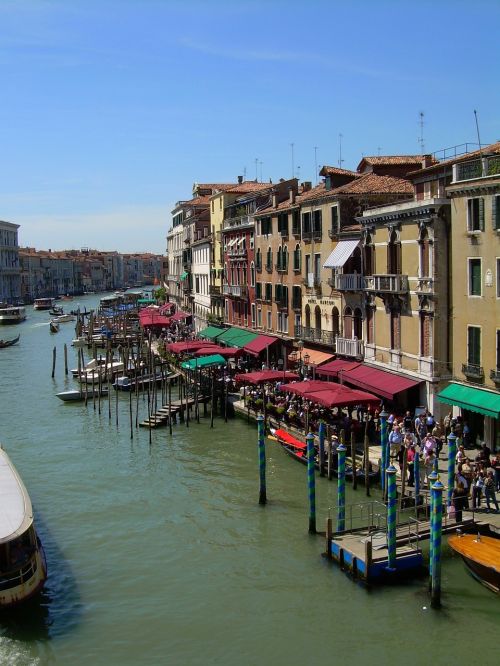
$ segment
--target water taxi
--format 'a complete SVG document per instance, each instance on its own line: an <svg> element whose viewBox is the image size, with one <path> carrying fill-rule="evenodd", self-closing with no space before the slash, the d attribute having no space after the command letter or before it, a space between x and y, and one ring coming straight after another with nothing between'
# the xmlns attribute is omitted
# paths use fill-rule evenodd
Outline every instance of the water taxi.
<svg viewBox="0 0 500 666"><path fill-rule="evenodd" d="M24 307L20 306L6 306L0 308L0 324L16 324L21 322L26 319L26 311Z"/></svg>
<svg viewBox="0 0 500 666"><path fill-rule="evenodd" d="M500 593L500 539L485 535L459 534L449 537L448 545L456 552L460 554L465 564L470 572L476 579L493 592Z"/></svg>
<svg viewBox="0 0 500 666"><path fill-rule="evenodd" d="M47 578L47 569L45 555L40 541L35 531L31 501L24 485L6 452L0 446L0 608L12 606L28 599L41 590Z"/></svg>
<svg viewBox="0 0 500 666"><path fill-rule="evenodd" d="M54 304L54 299L50 297L51 298L39 298L34 300L34 302L33 306L35 310L49 310L53 308Z"/></svg>

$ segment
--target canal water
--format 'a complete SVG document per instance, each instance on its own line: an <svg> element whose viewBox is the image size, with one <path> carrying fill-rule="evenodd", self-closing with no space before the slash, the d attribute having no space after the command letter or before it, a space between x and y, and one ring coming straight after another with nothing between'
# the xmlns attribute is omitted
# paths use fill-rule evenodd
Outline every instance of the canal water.
<svg viewBox="0 0 500 666"><path fill-rule="evenodd" d="M0 616L0 664L207 665L238 666L260 664L298 666L327 663L381 664L468 663L497 664L500 600L468 576L461 561L446 550L443 563L443 610L431 612L425 578L381 588L365 589L322 558L323 538L308 536L306 468L287 457L274 442L267 442L268 506L258 506L258 465L255 426L238 417L226 424L217 418L213 430L207 417L200 424L176 425L172 437L165 428L153 432L150 444L148 430L138 429L130 436L128 399L119 404L119 424L89 404L62 404L53 394L75 384L64 376L63 343L68 343L71 368L76 365L76 355L70 345L75 325L62 323L60 334L49 335L49 314L29 309L26 323L1 330L4 338L21 332L20 344L0 351L0 440L22 476L34 505L38 529L47 553L49 576L45 592L34 604ZM317 479L318 527L323 530L329 506L335 503L336 483ZM51 378L52 348L57 346L56 378ZM80 307L96 305L97 296L80 298ZM364 498L364 491L349 492L348 501Z"/></svg>

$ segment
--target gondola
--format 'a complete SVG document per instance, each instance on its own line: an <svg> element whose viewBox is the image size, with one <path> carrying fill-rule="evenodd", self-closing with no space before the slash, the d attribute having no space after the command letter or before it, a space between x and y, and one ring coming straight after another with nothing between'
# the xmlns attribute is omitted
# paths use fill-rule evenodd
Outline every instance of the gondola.
<svg viewBox="0 0 500 666"><path fill-rule="evenodd" d="M63 314L64 314L64 312L63 308L58 306L54 306L50 311L49 309L49 314L52 316L59 316Z"/></svg>
<svg viewBox="0 0 500 666"><path fill-rule="evenodd" d="M51 321L50 322L49 326L50 330L50 333L58 333L60 329L60 327L58 323Z"/></svg>
<svg viewBox="0 0 500 666"><path fill-rule="evenodd" d="M20 337L20 335L19 334L16 338L9 340L0 340L0 348L4 348L9 347L14 345L19 341Z"/></svg>
<svg viewBox="0 0 500 666"><path fill-rule="evenodd" d="M307 464L306 443L296 438L289 433L282 429L271 429L271 435L282 447L286 454L303 464ZM364 468L356 468L356 475L360 483L364 483L365 477L365 473ZM371 469L369 473L370 484L374 482L379 478L379 472ZM353 479L352 466L346 465L345 474L346 479ZM315 443L315 466L318 471L320 468L318 448ZM327 473L328 469L327 459L324 461L323 472ZM338 469L332 469L332 475L338 479Z"/></svg>

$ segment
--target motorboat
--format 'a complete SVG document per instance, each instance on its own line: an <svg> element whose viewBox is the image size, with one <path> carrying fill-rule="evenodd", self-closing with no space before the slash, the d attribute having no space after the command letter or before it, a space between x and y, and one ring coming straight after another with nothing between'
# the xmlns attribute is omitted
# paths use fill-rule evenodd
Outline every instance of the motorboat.
<svg viewBox="0 0 500 666"><path fill-rule="evenodd" d="M33 306L35 310L51 310L54 306L54 298L50 297L51 298L39 298L34 300L34 302Z"/></svg>
<svg viewBox="0 0 500 666"><path fill-rule="evenodd" d="M60 329L60 325L58 323L51 320L49 323L49 327L50 333L55 334L53 333L58 333Z"/></svg>
<svg viewBox="0 0 500 666"><path fill-rule="evenodd" d="M108 394L107 388L103 387L102 386L101 390L92 387L86 391L84 390L73 389L65 391L60 392L54 395L64 402L71 402L82 401L86 399L91 399L99 397L107 396Z"/></svg>
<svg viewBox="0 0 500 666"><path fill-rule="evenodd" d="M6 452L0 446L0 608L12 606L24 601L38 593L42 589L47 577L47 566L43 548L35 530L32 505L27 490Z"/></svg>
<svg viewBox="0 0 500 666"><path fill-rule="evenodd" d="M15 324L20 323L26 319L26 311L24 307L20 306L5 306L0 309L0 324Z"/></svg>
<svg viewBox="0 0 500 666"><path fill-rule="evenodd" d="M87 338L84 336L80 336L72 340L72 346L76 348L83 348L87 346Z"/></svg>
<svg viewBox="0 0 500 666"><path fill-rule="evenodd" d="M489 589L498 594L500 593L500 539L492 536L468 534L459 534L448 537L448 543L451 548L460 555L471 574L481 583Z"/></svg>
<svg viewBox="0 0 500 666"><path fill-rule="evenodd" d="M49 314L54 317L56 317L64 314L64 310L62 307L58 306L54 306L53 308L49 310Z"/></svg>
<svg viewBox="0 0 500 666"><path fill-rule="evenodd" d="M66 314L62 314L58 316L52 318L52 321L59 324L60 323L64 323L74 321L76 320L76 316L72 314L68 313Z"/></svg>

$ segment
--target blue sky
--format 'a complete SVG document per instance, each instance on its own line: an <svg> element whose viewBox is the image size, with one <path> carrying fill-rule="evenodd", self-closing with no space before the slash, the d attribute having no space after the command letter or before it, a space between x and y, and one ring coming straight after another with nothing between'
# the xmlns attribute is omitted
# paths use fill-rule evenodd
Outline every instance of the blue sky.
<svg viewBox="0 0 500 666"><path fill-rule="evenodd" d="M424 112L424 146L428 153L477 139L473 110L477 109L482 143L500 140L500 81L499 2L425 2L250 1L88 0L0 0L0 69L2 96L0 107L0 218L20 224L20 244L53 249L89 247L122 251L164 251L171 210L176 201L189 198L193 182L234 182L239 175L267 180L292 177L292 142L294 175L315 182L315 163L339 165L339 137L342 133L342 166L355 169L363 155L420 153L419 112Z"/></svg>

